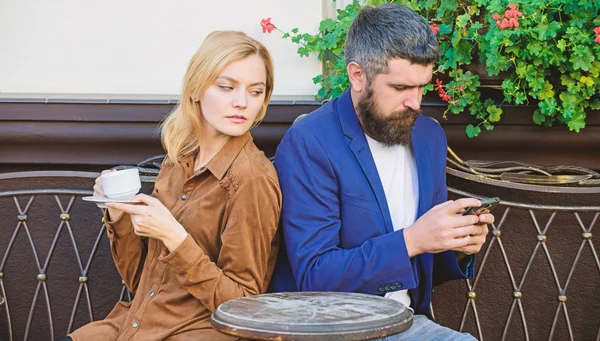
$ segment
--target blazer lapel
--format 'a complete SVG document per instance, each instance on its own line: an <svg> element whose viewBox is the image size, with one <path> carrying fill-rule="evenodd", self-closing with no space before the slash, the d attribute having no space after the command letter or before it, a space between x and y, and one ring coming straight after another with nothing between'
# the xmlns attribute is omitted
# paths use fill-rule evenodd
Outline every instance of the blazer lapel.
<svg viewBox="0 0 600 341"><path fill-rule="evenodd" d="M412 150L414 155L417 168L419 193L418 212L417 217L422 216L430 207L426 203L431 203L431 199L433 195L432 170L432 155L430 150L430 146L427 140L427 134L423 133L423 125L428 118L422 115L420 115L417 119L411 135L412 139Z"/></svg>
<svg viewBox="0 0 600 341"><path fill-rule="evenodd" d="M388 206L382 184L368 144L355 112L350 95L350 90L346 90L338 99L336 105L336 110L344 135L350 139L349 147L361 168L376 198L379 207L384 219L386 231L390 233L394 231Z"/></svg>

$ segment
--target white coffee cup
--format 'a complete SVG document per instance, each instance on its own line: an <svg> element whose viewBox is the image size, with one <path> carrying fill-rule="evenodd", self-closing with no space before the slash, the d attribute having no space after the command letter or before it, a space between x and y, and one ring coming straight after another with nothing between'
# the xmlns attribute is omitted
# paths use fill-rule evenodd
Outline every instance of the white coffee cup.
<svg viewBox="0 0 600 341"><path fill-rule="evenodd" d="M110 199L126 199L138 193L141 188L141 183L138 168L131 168L123 170L111 172L101 175L101 181L104 193Z"/></svg>

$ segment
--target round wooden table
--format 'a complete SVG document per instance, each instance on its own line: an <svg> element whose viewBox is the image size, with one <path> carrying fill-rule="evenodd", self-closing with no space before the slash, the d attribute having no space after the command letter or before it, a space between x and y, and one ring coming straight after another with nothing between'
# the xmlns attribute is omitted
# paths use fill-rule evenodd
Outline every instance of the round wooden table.
<svg viewBox="0 0 600 341"><path fill-rule="evenodd" d="M219 331L230 335L253 340L310 341L352 341L377 339L405 331L412 325L413 313L398 301L373 295L354 293L324 292L294 292L286 293L265 294L232 300L220 305L212 316L212 324Z"/></svg>

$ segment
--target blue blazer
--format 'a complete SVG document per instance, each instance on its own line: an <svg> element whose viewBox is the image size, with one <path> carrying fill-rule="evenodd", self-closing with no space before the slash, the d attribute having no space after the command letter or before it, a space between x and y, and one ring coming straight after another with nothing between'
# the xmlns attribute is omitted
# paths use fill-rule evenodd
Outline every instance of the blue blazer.
<svg viewBox="0 0 600 341"><path fill-rule="evenodd" d="M341 97L324 105L292 126L285 135L277 149L275 163L283 195L283 206L281 224L284 241L270 286L270 292L299 291L325 291L356 292L381 295L393 291L409 289L414 312L430 316L430 303L433 286L448 280L464 278L472 274L473 257L467 258L466 266L459 266L454 250L435 254L422 254L409 259L402 229L394 232L387 200L370 149L353 107L350 92L346 91ZM446 175L445 171L447 143L443 128L435 121L422 115L416 121L412 134L412 145L418 171L419 187L418 218L434 206L447 200Z"/></svg>

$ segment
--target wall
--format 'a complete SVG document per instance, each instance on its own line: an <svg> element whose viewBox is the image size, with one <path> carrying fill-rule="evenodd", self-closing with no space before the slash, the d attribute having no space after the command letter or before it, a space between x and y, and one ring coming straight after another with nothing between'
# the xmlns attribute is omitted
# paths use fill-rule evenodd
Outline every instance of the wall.
<svg viewBox="0 0 600 341"><path fill-rule="evenodd" d="M316 33L320 21L331 6L330 0L229 0L225 1L191 0L166 1L162 0L99 1L81 0L1 0L0 8L0 93L56 93L177 94L189 59L209 32L224 29L241 30L264 43L272 53L275 61L276 79L275 95L314 95L317 89L311 78L320 73L321 65L316 57L302 58L296 54L297 45L288 40L282 40L280 31L264 35L259 24L263 17L272 17L272 22L285 31L297 27L304 32Z"/></svg>

